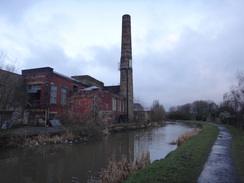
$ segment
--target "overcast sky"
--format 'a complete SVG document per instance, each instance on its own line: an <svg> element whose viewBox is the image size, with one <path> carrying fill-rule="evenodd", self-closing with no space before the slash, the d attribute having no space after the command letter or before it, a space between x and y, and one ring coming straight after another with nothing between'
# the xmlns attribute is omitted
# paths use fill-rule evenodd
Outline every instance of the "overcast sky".
<svg viewBox="0 0 244 183"><path fill-rule="evenodd" d="M69 76L76 75L89 75L101 81L106 85L119 85L119 77L118 64L120 60L121 38L121 27L123 14L131 14L134 90L134 96L147 107L151 106L153 100L158 100L166 108L192 102L196 100L212 100L218 104L222 101L223 94L229 91L230 86L236 83L236 73L244 70L244 0L238 0L149 0L125 0L121 1L95 0L20 0L0 0L0 50L7 55L7 61L16 65L19 74L24 69L52 66L55 71Z"/></svg>

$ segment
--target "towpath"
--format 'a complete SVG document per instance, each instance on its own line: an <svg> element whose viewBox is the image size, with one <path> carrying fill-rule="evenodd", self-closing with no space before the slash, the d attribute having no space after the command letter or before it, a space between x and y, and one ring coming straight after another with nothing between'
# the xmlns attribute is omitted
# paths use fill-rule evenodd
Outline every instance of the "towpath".
<svg viewBox="0 0 244 183"><path fill-rule="evenodd" d="M210 154L207 161L204 166L204 168L198 180L198 183L239 183L241 182L235 166L233 161L231 149L232 138L230 134L227 129L223 126L219 125L217 125L219 129L219 133L218 137L213 146Z"/></svg>

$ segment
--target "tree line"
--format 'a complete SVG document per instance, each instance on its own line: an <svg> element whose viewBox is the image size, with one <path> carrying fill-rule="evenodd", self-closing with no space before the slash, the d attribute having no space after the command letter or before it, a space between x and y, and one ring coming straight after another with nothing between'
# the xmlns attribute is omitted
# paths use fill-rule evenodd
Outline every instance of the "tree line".
<svg viewBox="0 0 244 183"><path fill-rule="evenodd" d="M154 101L150 109L152 117L152 120L163 120L167 119L172 120L188 120L211 121L215 121L217 120L222 121L228 118L235 116L240 116L244 114L244 73L240 72L237 75L237 84L232 86L230 89L230 91L223 94L223 101L218 106L214 101L208 100L197 100L191 103L183 104L185 105L174 106L170 107L168 112L165 112L163 105L157 100Z"/></svg>

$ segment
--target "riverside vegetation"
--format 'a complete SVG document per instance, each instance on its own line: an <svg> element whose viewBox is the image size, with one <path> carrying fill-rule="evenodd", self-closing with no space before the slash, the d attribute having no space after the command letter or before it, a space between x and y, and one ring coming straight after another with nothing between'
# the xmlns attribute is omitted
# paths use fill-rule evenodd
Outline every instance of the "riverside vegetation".
<svg viewBox="0 0 244 183"><path fill-rule="evenodd" d="M52 144L52 143L56 144L57 143L69 143L78 142L76 143L87 141L93 139L97 139L101 137L103 132L101 131L104 129L96 125L90 124L86 124L84 125L66 125L65 130L61 131L58 133L44 133L46 132L39 133L35 135L29 135L24 133L19 135L12 135L13 129L2 130L0 134L0 149L9 148L22 147L26 147L40 145Z"/></svg>
<svg viewBox="0 0 244 183"><path fill-rule="evenodd" d="M242 131L232 126L226 125L226 126L231 134L232 138L232 150L234 161L235 165L236 163L237 170L240 176L242 182L244 182L244 155L243 157L244 151L244 131Z"/></svg>
<svg viewBox="0 0 244 183"><path fill-rule="evenodd" d="M149 152L147 153L142 153L142 154L140 158L138 156L133 162L129 162L128 158L126 156L122 155L122 158L117 162L113 161L109 161L107 168L101 170L101 172L96 176L92 176L88 183L118 183L123 181L124 180L125 180L131 175L137 171L144 168L145 167L149 164L150 164L150 154Z"/></svg>
<svg viewBox="0 0 244 183"><path fill-rule="evenodd" d="M141 183L145 182L156 183L167 182L171 183L184 182L196 182L201 172L211 150L212 146L217 138L218 132L218 128L213 125L203 123L203 129L198 135L194 136L189 140L185 142L174 151L168 154L166 158L156 161L150 164L143 169L137 172L127 179L124 183Z"/></svg>
<svg viewBox="0 0 244 183"><path fill-rule="evenodd" d="M195 128L195 129L189 132L187 132L183 134L175 141L170 142L171 145L175 145L175 144L179 146L183 144L184 142L188 140L192 137L196 135L203 130L201 129L203 128Z"/></svg>
<svg viewBox="0 0 244 183"><path fill-rule="evenodd" d="M89 181L89 183L95 182L98 183L103 183L108 182L113 183L117 183L121 182L125 180L136 172L142 169L148 165L150 164L150 156L149 151L146 155L142 154L141 158L137 157L135 161L130 163L126 156L122 156L122 158L119 162L110 161L107 167L107 168L101 170L100 175L96 177L92 177ZM198 125L198 127L191 131L185 133L180 136L179 136L177 140L170 143L171 144L176 144L180 146L191 138L196 135L202 131L202 125ZM138 180L134 181L137 182L137 181Z"/></svg>
<svg viewBox="0 0 244 183"><path fill-rule="evenodd" d="M86 141L90 140L94 140L101 139L102 136L123 131L141 129L141 128L154 127L163 126L165 122L160 122L146 123L121 123L109 125L99 125L95 123L81 123L65 124L64 128L60 132L52 133L48 133L42 132L34 135L30 135L26 134L24 129L22 135L13 135L12 133L15 129L0 130L0 149L17 147L21 147L37 145L44 145L52 143L73 143L73 142L77 143ZM34 128L36 127L31 127Z"/></svg>
<svg viewBox="0 0 244 183"><path fill-rule="evenodd" d="M1 141L1 148L6 148L23 147L27 147L40 145L44 145L54 143L65 143L72 142L75 138L75 136L73 132L71 131L67 131L64 133L56 135L52 135L44 133L41 133L35 136L28 136L24 135L18 136L13 136L1 138L0 143Z"/></svg>

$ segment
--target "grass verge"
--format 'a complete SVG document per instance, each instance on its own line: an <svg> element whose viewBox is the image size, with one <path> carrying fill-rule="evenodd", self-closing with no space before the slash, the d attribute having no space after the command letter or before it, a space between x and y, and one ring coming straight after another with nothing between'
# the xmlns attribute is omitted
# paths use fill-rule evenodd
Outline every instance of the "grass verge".
<svg viewBox="0 0 244 183"><path fill-rule="evenodd" d="M226 126L231 134L232 138L232 150L234 161L235 163L239 174L242 182L244 182L244 148L244 132L238 129L228 125L226 125Z"/></svg>
<svg viewBox="0 0 244 183"><path fill-rule="evenodd" d="M137 172L127 179L124 183L158 183L167 182L171 183L196 182L201 172L210 152L213 145L217 137L218 133L218 129L216 126L208 124L203 124L203 130L197 135L193 137L188 141L187 141L180 146L174 151L170 153L167 157L158 161L155 161L143 169Z"/></svg>

